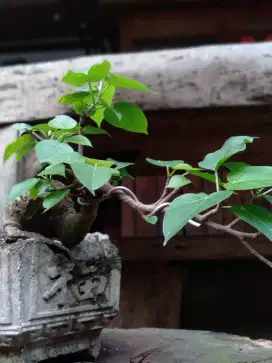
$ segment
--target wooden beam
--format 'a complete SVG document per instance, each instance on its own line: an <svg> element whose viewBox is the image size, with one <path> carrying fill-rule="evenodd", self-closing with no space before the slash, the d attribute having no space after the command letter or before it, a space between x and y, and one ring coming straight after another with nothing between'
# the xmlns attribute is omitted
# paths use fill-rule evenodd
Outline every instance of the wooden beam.
<svg viewBox="0 0 272 363"><path fill-rule="evenodd" d="M153 92L149 93L135 92L123 90L118 92L117 99L136 102L145 109L194 108L217 106L251 105L270 104L272 97L272 43L262 43L208 46L184 49L97 56L83 57L59 61L12 67L3 67L0 72L1 81L0 92L0 123L7 123L45 119L52 117L57 114L70 111L67 107L58 104L58 100L68 88L60 82L63 75L70 69L79 69L86 68L105 59L111 61L113 72L135 78L145 83L151 87Z"/></svg>
<svg viewBox="0 0 272 363"><path fill-rule="evenodd" d="M172 240L163 248L163 238L136 238L127 238L112 242L118 247L120 255L124 261L166 261L211 260L249 259L256 258L245 249L238 239L227 236L196 236L192 237L183 237L180 239ZM250 242L251 246L264 256L272 256L272 244L267 240L265 238Z"/></svg>

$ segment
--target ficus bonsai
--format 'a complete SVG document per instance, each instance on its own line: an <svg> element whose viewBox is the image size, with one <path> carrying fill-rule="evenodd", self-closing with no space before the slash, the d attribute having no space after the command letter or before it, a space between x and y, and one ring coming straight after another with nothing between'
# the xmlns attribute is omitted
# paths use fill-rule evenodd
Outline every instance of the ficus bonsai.
<svg viewBox="0 0 272 363"><path fill-rule="evenodd" d="M167 178L165 187L160 198L152 204L142 204L132 191L120 185L124 179L131 176L127 170L131 164L110 159L101 160L84 157L83 147L91 148L95 135L110 136L101 126L106 123L129 132L148 134L148 125L145 115L138 106L127 102L114 102L115 90L119 88L149 92L150 88L137 81L112 73L110 63L105 61L91 67L86 71L70 71L61 79L72 88L58 101L63 104L72 105L76 119L66 115L57 115L46 124L30 125L21 122L12 126L20 132L20 137L5 148L4 162L15 154L18 161L34 148L40 167L37 175L14 186L8 198L2 223L4 229L11 240L38 233L44 236L45 240L56 238L66 249L70 249L80 242L89 231L95 219L100 203L109 198L116 197L137 211L147 223L156 224L158 214L163 213L163 225L164 245L189 223L196 228L203 224L237 237L249 251L272 268L272 263L251 247L248 241L262 235L272 241L272 214L269 209L261 205L259 201L265 199L268 203L272 204L272 166L252 166L242 162L229 161L232 156L245 150L256 138L249 136L235 136L228 139L220 149L209 154L195 167L190 165L182 160L160 161L147 158L148 163L165 169ZM204 179L214 185L214 192L210 194L202 193L189 193L180 195L182 188L191 182L192 175ZM231 205L227 202L232 195L246 191L251 194L251 202L246 205ZM221 208L225 208L233 217L233 221L227 225L221 225L212 220ZM256 231L252 233L239 230L238 225L242 221L254 227Z"/></svg>

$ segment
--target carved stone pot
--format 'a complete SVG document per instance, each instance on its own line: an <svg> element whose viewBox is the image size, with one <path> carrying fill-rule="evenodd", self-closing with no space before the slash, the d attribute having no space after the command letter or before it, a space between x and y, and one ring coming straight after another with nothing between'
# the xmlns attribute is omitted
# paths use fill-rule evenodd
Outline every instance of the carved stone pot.
<svg viewBox="0 0 272 363"><path fill-rule="evenodd" d="M99 355L99 339L101 331L119 311L120 275L120 261L116 247L111 244L107 235L95 233L89 235L72 251L73 259L69 259L61 253L54 251L37 238L21 240L9 245L5 243L3 235L0 239L0 363L32 363L61 355L87 350L95 358Z"/></svg>

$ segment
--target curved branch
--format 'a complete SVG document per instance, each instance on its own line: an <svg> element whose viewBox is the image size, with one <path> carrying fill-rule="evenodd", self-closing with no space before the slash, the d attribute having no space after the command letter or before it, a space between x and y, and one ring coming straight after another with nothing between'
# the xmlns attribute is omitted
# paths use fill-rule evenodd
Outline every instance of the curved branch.
<svg viewBox="0 0 272 363"><path fill-rule="evenodd" d="M253 247L249 245L250 244L243 239L244 238L238 237L240 241L244 246L247 249L257 258L271 268L272 268L272 262L267 259L256 251Z"/></svg>

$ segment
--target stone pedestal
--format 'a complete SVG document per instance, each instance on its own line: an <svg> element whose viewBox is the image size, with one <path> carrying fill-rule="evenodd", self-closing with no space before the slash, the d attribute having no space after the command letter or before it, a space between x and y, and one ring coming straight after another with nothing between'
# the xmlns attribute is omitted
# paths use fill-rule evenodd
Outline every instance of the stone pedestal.
<svg viewBox="0 0 272 363"><path fill-rule="evenodd" d="M120 260L116 249L110 242L108 236L97 233L88 235L72 252L74 262L62 254L54 251L37 238L18 241L10 245L5 244L4 238L0 239L0 363L33 363L60 355L67 354L89 349L92 356L96 357L99 352L99 340L101 331L114 316L118 315L119 307L120 277Z"/></svg>

